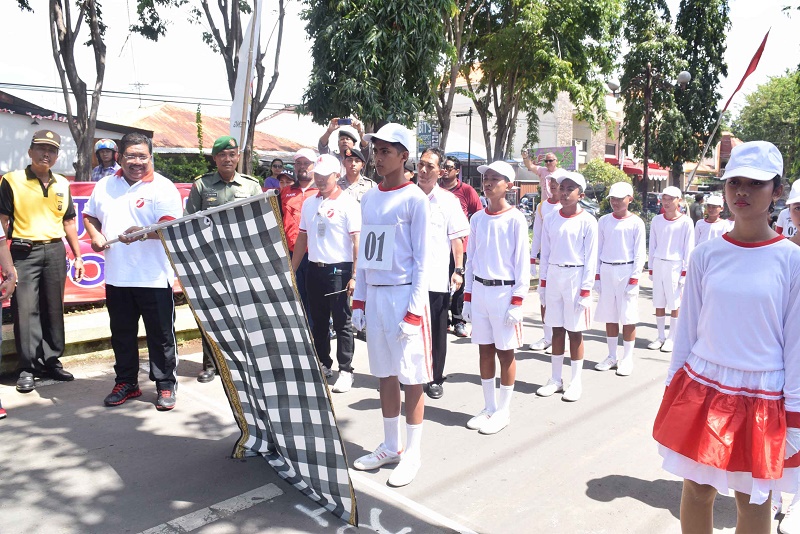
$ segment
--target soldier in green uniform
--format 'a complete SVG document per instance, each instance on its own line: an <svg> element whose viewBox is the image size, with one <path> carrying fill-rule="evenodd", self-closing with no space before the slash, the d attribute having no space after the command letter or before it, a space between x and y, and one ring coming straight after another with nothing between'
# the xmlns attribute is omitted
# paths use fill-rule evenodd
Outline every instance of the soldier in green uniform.
<svg viewBox="0 0 800 534"><path fill-rule="evenodd" d="M212 148L212 156L216 164L217 171L197 177L194 182L187 200L185 212L189 214L226 204L235 200L261 194L262 190L258 180L253 177L237 173L240 156L238 142L231 136L222 136L215 141ZM211 356L212 350L209 341L203 335L203 371L198 375L197 380L203 383L212 381L216 373L214 362Z"/></svg>

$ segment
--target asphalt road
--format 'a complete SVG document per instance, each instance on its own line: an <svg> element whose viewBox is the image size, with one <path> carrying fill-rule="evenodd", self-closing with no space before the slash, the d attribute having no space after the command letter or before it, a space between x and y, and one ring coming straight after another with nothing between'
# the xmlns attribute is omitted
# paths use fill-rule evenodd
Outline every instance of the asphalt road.
<svg viewBox="0 0 800 534"><path fill-rule="evenodd" d="M647 283L640 300L641 316L632 377L594 371L592 366L606 357L605 333L598 328L587 333L583 399L576 403L561 402L560 395L540 399L534 392L550 375L549 355L520 350L510 426L498 434L487 437L465 428L466 421L483 408L476 345L450 335L444 398L426 403L422 468L412 485L397 489L387 486L389 469L353 473L362 531L388 533L476 532L481 533L679 533L678 514L681 482L660 469L660 460L650 433L662 392L670 355L645 349L656 332ZM201 359L197 342L182 347L177 408L164 414L155 410L155 389L144 372L140 377L144 395L116 408L105 408L101 402L114 384L110 360L68 361L66 367L77 375L74 383L41 383L33 394L18 394L10 377L0 383L0 397L10 416L0 422L0 533L56 533L189 532L218 533L349 532L355 530L316 506L280 479L263 458L234 460L229 457L238 432L219 380L204 385L195 381ZM333 396L337 419L350 463L383 440L376 379L368 374L366 344L359 341L356 346L354 390ZM720 496L715 504L715 529L732 533L736 515L733 497ZM526 302L525 343L541 338L537 294L532 291Z"/></svg>

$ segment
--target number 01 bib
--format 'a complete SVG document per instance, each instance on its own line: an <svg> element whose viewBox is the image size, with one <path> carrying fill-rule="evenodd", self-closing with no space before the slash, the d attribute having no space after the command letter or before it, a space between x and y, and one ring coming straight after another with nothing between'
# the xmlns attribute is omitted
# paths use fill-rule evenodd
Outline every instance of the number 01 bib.
<svg viewBox="0 0 800 534"><path fill-rule="evenodd" d="M393 256L396 226L392 225L362 225L360 236L358 256L358 267L379 270L391 270L393 263Z"/></svg>

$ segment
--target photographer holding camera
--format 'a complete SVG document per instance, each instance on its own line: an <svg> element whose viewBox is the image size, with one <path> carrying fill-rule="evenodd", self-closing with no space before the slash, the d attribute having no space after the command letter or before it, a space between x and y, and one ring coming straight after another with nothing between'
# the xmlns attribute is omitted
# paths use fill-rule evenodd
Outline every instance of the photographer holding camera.
<svg viewBox="0 0 800 534"><path fill-rule="evenodd" d="M357 149L365 156L364 160L365 166L370 161L371 155L371 148L369 143L363 140L364 134L362 123L356 119L348 118L334 118L330 122L326 131L320 138L318 142L318 151L320 155L330 153L329 144L330 137L338 128L338 153L332 154L339 159L340 163L344 164L345 152L349 149ZM345 175L344 166L340 173L341 177Z"/></svg>

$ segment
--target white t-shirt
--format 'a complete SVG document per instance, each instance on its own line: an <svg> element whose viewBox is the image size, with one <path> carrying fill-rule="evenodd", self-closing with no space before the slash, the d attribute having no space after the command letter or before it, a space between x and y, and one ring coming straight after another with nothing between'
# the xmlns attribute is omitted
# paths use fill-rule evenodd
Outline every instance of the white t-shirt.
<svg viewBox="0 0 800 534"><path fill-rule="evenodd" d="M626 218L619 219L613 213L602 216L598 222L598 256L597 273L600 273L601 263L623 263L633 261L630 278L638 279L643 269L647 257L646 246L646 232L644 223L641 218L634 214L629 214Z"/></svg>
<svg viewBox="0 0 800 534"><path fill-rule="evenodd" d="M787 411L800 411L800 247L781 237L757 245L736 243L728 235L703 243L694 250L687 274L668 380L684 365L690 353L715 364L743 371L774 371L785 369L784 393Z"/></svg>
<svg viewBox="0 0 800 534"><path fill-rule="evenodd" d="M683 214L672 220L667 220L664 214L660 214L652 219L650 229L649 265L651 269L656 258L665 260L682 262L682 271L686 271L691 253L694 248L694 226L690 217Z"/></svg>
<svg viewBox="0 0 800 534"><path fill-rule="evenodd" d="M694 234L695 246L696 246L705 241L718 237L731 230L733 226L731 222L724 219L719 218L713 223L709 223L706 219L701 219L696 222L694 230Z"/></svg>
<svg viewBox="0 0 800 534"><path fill-rule="evenodd" d="M359 233L361 228L361 216L359 203L350 195L346 194L337 186L336 190L325 200L320 194L306 199L302 206L298 232L307 233L308 257L310 261L328 264L335 263L353 262L353 235Z"/></svg>
<svg viewBox="0 0 800 534"><path fill-rule="evenodd" d="M181 217L183 210L181 198L175 184L163 176L154 173L152 179L143 179L131 185L121 176L113 175L105 177L96 183L91 196L84 210L84 214L94 217L102 224L101 231L108 240L115 238L132 226L146 227L162 221ZM173 270L160 240L147 240L143 242L138 241L130 244L116 243L104 252L105 259L104 274L106 283L112 286L162 288L171 287L175 278Z"/></svg>
<svg viewBox="0 0 800 534"><path fill-rule="evenodd" d="M471 293L475 276L488 280L513 280L512 293L512 300L516 300L519 305L528 292L530 283L528 249L529 251L527 221L522 213L513 206L499 213L489 213L488 208L474 214L470 221L470 232L468 240L467 260L465 276L465 293Z"/></svg>
<svg viewBox="0 0 800 534"><path fill-rule="evenodd" d="M451 245L451 240L469 235L470 229L469 222L463 211L459 200L454 194L435 185L428 197L430 201L430 215L428 237L428 248L427 265L429 285L429 291L443 293L449 292L449 272Z"/></svg>
<svg viewBox="0 0 800 534"><path fill-rule="evenodd" d="M586 211L582 210L569 217L563 216L560 210L551 213L544 218L541 255L540 280L546 281L549 265L579 265L584 267L581 279L581 291L591 290L593 286L597 267L598 240L597 238L598 224L596 219Z"/></svg>
<svg viewBox="0 0 800 534"><path fill-rule="evenodd" d="M789 208L786 208L780 212L776 222L776 231L777 231L786 237L793 237L796 231L796 229L791 219L790 212Z"/></svg>
<svg viewBox="0 0 800 534"><path fill-rule="evenodd" d="M359 258L371 247L374 257L380 255L391 267L387 269L366 268L360 260L357 266L356 286L353 297L354 301L366 301L367 285L399 285L410 284L412 289L408 312L421 316L429 302L427 273L427 233L429 229L430 202L421 189L410 181L394 189L384 189L382 184L367 191L363 196L361 202L362 228L359 245ZM391 240L389 233L393 239L393 247L381 246ZM366 240L371 240L370 247L365 247Z"/></svg>
<svg viewBox="0 0 800 534"><path fill-rule="evenodd" d="M541 250L541 237L543 221L544 217L553 212L561 209L561 205L559 201L552 204L551 200L547 200L540 203L537 207L535 211L533 227L533 232L531 248L531 260L536 259Z"/></svg>

